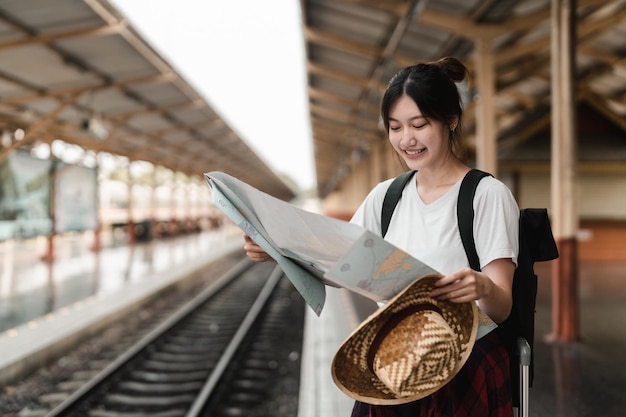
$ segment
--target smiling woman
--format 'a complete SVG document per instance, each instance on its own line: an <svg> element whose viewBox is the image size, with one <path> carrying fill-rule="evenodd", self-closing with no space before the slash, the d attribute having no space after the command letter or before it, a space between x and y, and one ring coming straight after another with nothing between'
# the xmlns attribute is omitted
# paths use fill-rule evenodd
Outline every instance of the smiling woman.
<svg viewBox="0 0 626 417"><path fill-rule="evenodd" d="M207 99L220 115L276 173L286 175L302 188L312 187L315 182L314 176L312 143L307 103L304 46L299 2L275 0L262 2L236 1L223 2L184 0L174 2L163 0L137 0L131 1L111 0L111 2L172 66L178 70Z"/></svg>
<svg viewBox="0 0 626 417"><path fill-rule="evenodd" d="M383 181L374 187L356 211L350 222L368 229L441 273L425 291L432 300L449 302L459 306L474 302L478 310L478 335L465 364L457 374L432 386L438 388L431 390L413 389L426 381L417 376L428 361L421 362L420 355L413 355L410 360L400 354L398 361L378 358L367 345L357 341L348 350L361 352L370 360L369 369L401 369L397 371L357 376L354 372L359 362L338 353L332 369L344 369L341 389L355 400L351 417L398 417L406 415L448 417L463 415L511 417L513 409L509 367L509 356L503 335L493 329L508 317L512 304L512 279L517 260L519 209L511 192L502 182L490 176L477 187L472 212L480 270L471 269L458 232L457 204L462 183L470 169L456 149L461 142L460 129L463 113L456 83L463 80L468 70L458 59L447 57L437 61L417 64L399 71L390 81L382 99L381 116L391 144L398 155L415 172L400 191L402 196L395 207L386 234L381 231L381 212L390 203L386 195L393 179ZM251 261L265 261L261 247L247 239L244 248ZM419 340L431 337L413 325L398 333ZM347 386L356 384L373 384L377 388L357 395ZM403 315L398 321L390 319L380 328L397 327L407 318ZM367 340L376 341L380 337L368 331ZM418 309L405 312L409 316L420 313ZM393 298L386 305L392 305L397 299ZM412 388L407 391L400 387L405 385Z"/></svg>

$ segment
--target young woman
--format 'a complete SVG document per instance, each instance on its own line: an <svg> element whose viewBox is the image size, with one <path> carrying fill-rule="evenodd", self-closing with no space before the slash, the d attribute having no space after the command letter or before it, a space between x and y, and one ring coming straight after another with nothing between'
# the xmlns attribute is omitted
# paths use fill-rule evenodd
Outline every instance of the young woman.
<svg viewBox="0 0 626 417"><path fill-rule="evenodd" d="M461 137L463 113L460 96L456 83L463 81L468 73L466 67L455 58L447 57L435 62L418 64L401 70L391 80L382 100L381 115L391 146L411 170L417 171L405 188L391 220L385 239L423 261L444 275L437 283L430 296L455 302L475 301L482 312L497 324L509 316L512 305L512 280L517 259L519 209L509 189L501 181L488 176L479 183L474 200L474 237L481 264L481 272L470 269L458 230L456 209L461 181L470 168L466 164ZM401 405L373 405L355 402L351 417L385 417L408 416L458 417L463 416L499 417L512 416L508 353L497 331L491 331L476 341L468 361L451 382L433 394L418 401ZM377 185L358 208L351 221L377 233L381 233L380 218L384 196L392 180ZM267 259L262 249L246 238L245 249L251 259L259 261Z"/></svg>

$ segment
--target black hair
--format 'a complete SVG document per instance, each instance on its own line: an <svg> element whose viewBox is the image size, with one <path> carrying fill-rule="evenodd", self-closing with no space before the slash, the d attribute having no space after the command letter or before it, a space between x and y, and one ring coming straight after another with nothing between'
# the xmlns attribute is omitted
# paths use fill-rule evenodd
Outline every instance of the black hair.
<svg viewBox="0 0 626 417"><path fill-rule="evenodd" d="M450 145L453 152L460 160L467 162L467 151L461 142L462 122L463 109L460 95L456 84L468 78L468 71L464 64L454 57L445 57L436 61L418 64L402 69L391 78L382 100L381 107L381 117L387 133L389 132L389 114L394 104L404 95L410 97L416 104L424 116L428 119L436 120L448 126L455 118L459 119L455 128L450 131Z"/></svg>

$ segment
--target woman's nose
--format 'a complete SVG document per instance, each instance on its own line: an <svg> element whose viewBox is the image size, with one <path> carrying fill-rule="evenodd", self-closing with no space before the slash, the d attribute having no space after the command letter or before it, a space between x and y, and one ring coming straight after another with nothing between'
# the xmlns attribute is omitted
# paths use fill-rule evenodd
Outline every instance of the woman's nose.
<svg viewBox="0 0 626 417"><path fill-rule="evenodd" d="M416 142L412 129L405 129L402 134L401 143L406 146L411 146L415 144Z"/></svg>

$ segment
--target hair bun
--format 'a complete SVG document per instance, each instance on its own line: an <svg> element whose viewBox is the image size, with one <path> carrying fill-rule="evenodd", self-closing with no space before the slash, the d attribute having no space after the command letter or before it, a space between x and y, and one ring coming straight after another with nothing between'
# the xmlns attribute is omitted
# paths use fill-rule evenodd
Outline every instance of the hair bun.
<svg viewBox="0 0 626 417"><path fill-rule="evenodd" d="M431 63L431 64L436 66L440 68L444 74L446 74L452 81L456 82L460 82L464 80L468 75L468 70L462 62L457 59L453 57L448 56L440 59Z"/></svg>

